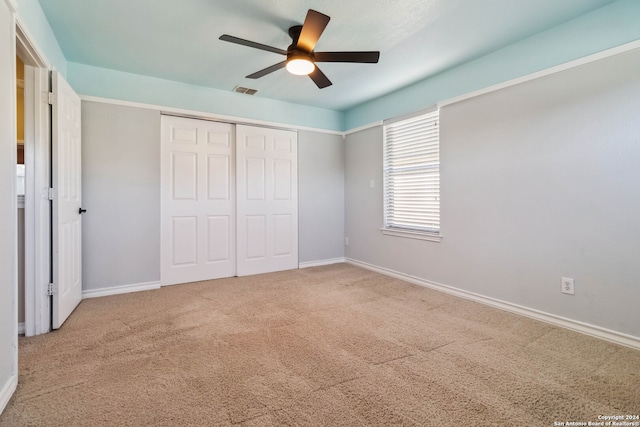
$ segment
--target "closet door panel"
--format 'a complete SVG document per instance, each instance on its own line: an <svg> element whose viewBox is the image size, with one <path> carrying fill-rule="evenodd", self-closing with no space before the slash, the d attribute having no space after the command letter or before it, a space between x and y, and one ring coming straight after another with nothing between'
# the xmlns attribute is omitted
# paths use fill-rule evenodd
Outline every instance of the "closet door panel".
<svg viewBox="0 0 640 427"><path fill-rule="evenodd" d="M236 276L236 258L235 163L234 126L230 124L169 116L162 116L161 167L161 284L166 285Z"/></svg>
<svg viewBox="0 0 640 427"><path fill-rule="evenodd" d="M238 125L236 131L237 186L238 245L237 272L239 276L298 268L298 220L297 179L297 132Z"/></svg>

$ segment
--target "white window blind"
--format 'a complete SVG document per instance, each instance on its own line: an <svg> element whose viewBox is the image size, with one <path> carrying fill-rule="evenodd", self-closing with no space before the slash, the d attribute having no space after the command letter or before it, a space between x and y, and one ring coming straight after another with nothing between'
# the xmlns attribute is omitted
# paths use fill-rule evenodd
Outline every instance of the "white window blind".
<svg viewBox="0 0 640 427"><path fill-rule="evenodd" d="M439 111L437 110L406 119L385 124L384 129L384 225L385 229L412 232L440 234L440 187L439 164Z"/></svg>

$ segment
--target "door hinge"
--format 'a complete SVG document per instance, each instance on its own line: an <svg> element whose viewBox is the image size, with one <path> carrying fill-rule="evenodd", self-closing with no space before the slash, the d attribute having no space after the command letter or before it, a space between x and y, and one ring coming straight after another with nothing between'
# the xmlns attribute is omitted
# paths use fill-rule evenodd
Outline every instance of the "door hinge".
<svg viewBox="0 0 640 427"><path fill-rule="evenodd" d="M52 93L54 92L49 92L48 95L48 101L49 105L54 105L54 104L56 100L56 94Z"/></svg>
<svg viewBox="0 0 640 427"><path fill-rule="evenodd" d="M53 283L49 283L48 285L47 292L47 296L52 296L55 294L57 294L57 286Z"/></svg>
<svg viewBox="0 0 640 427"><path fill-rule="evenodd" d="M47 196L48 200L54 200L55 196L55 190L52 188L48 188L48 192Z"/></svg>

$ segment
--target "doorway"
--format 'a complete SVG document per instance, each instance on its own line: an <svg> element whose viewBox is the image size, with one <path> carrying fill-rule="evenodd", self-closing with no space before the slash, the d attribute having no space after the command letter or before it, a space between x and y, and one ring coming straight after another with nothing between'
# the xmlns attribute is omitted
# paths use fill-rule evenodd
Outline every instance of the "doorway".
<svg viewBox="0 0 640 427"><path fill-rule="evenodd" d="M50 210L48 196L50 172L50 128L49 107L42 95L49 92L49 77L48 66L29 41L19 23L16 23L16 55L23 69L22 80L15 83L22 87L22 116L18 118L22 126L22 143L18 143L24 166L24 176L18 180L22 196L18 199L23 206L23 223L24 233L19 255L22 259L20 266L22 275L19 293L23 295L20 302L22 322L21 332L28 336L45 333L50 330L50 311L49 298L46 293L50 277Z"/></svg>
<svg viewBox="0 0 640 427"><path fill-rule="evenodd" d="M17 217L17 252L18 250L17 259L18 270L17 274L18 282L18 334L22 335L25 331L25 250L24 244L25 238L25 226L24 222L25 216L25 172L24 149L24 71L25 65L19 56L16 56L16 144L17 158L16 171Z"/></svg>

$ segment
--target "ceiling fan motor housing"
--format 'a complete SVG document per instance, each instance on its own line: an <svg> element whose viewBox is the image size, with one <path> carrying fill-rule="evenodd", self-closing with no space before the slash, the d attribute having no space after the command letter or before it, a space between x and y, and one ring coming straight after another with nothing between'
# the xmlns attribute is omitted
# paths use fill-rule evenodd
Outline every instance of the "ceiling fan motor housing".
<svg viewBox="0 0 640 427"><path fill-rule="evenodd" d="M312 62L314 61L314 56L313 52L307 52L303 50L290 46L287 51L287 61L293 60L296 59L303 59L308 60Z"/></svg>
<svg viewBox="0 0 640 427"><path fill-rule="evenodd" d="M298 40L302 29L302 25L297 25L289 28L289 34L292 39L292 44L288 46L287 51L287 61L298 59L303 59L308 60L312 62L314 61L314 52L309 52L297 46Z"/></svg>
<svg viewBox="0 0 640 427"><path fill-rule="evenodd" d="M296 25L289 28L288 33L292 40L292 45L294 45L295 46L298 42L302 29L303 25Z"/></svg>

